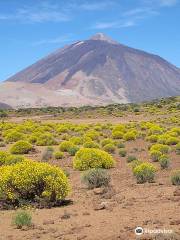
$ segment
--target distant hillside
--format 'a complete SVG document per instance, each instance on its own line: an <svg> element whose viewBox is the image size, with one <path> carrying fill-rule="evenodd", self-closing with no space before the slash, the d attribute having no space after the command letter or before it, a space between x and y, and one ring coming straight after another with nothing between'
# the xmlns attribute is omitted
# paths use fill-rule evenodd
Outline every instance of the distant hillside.
<svg viewBox="0 0 180 240"><path fill-rule="evenodd" d="M139 102L164 97L180 95L180 70L176 67L160 57L149 53L128 47L116 42L103 34L99 33L88 40L77 42L60 49L29 67L13 76L0 85L0 101L5 102L15 107L30 107L53 106L71 106L94 105L105 105L115 103Z"/></svg>
<svg viewBox="0 0 180 240"><path fill-rule="evenodd" d="M12 107L10 105L3 103L0 102L0 109L12 109Z"/></svg>

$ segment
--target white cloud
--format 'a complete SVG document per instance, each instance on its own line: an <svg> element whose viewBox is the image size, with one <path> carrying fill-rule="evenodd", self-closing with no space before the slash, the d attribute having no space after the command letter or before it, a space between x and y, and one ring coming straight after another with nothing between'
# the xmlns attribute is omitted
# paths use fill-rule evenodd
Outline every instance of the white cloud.
<svg viewBox="0 0 180 240"><path fill-rule="evenodd" d="M178 0L159 0L161 6L173 6L177 4L178 2Z"/></svg>
<svg viewBox="0 0 180 240"><path fill-rule="evenodd" d="M31 45L37 46L39 45L54 44L58 44L68 42L72 40L70 36L68 35L63 35L55 38L47 39L43 39L35 42Z"/></svg>
<svg viewBox="0 0 180 240"><path fill-rule="evenodd" d="M130 20L126 20L128 21L119 21L115 22L117 21L112 22L114 21L110 22L98 22L91 27L93 29L102 29L117 28L122 28L131 27L135 25L135 22Z"/></svg>
<svg viewBox="0 0 180 240"><path fill-rule="evenodd" d="M91 11L99 10L103 10L106 9L114 4L112 1L106 1L102 2L98 2L94 3L90 2L92 3L87 2L78 6L80 9Z"/></svg>
<svg viewBox="0 0 180 240"><path fill-rule="evenodd" d="M62 22L69 21L70 19L69 15L62 10L58 5L54 5L47 3L49 2L45 2L38 5L30 7L31 6L26 6L22 8L16 9L14 13L12 14L0 14L0 20L15 20L24 23L33 23L52 22Z"/></svg>
<svg viewBox="0 0 180 240"><path fill-rule="evenodd" d="M179 1L180 0L143 0L144 3L149 5L154 8L167 7L172 7L176 5Z"/></svg>

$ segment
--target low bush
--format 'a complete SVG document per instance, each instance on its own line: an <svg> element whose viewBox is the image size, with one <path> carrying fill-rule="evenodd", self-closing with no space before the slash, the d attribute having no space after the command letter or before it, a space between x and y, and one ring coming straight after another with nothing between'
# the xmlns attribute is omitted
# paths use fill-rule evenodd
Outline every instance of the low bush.
<svg viewBox="0 0 180 240"><path fill-rule="evenodd" d="M91 140L90 141L86 141L83 145L84 148L99 148L99 144Z"/></svg>
<svg viewBox="0 0 180 240"><path fill-rule="evenodd" d="M179 186L180 184L180 170L177 170L173 172L171 176L171 181L173 185L175 185Z"/></svg>
<svg viewBox="0 0 180 240"><path fill-rule="evenodd" d="M134 168L133 171L134 175L136 176L137 182L138 183L153 182L154 180L155 173L156 171L156 167L153 165L149 163L143 163L139 165Z"/></svg>
<svg viewBox="0 0 180 240"><path fill-rule="evenodd" d="M1 201L4 201L12 204L19 205L21 201L27 201L34 202L38 201L42 199L47 202L55 202L64 199L67 195L69 191L69 185L68 180L63 171L58 167L52 166L46 163L42 163L29 160L24 160L23 162L15 164L16 165L6 166L0 167L0 197Z"/></svg>
<svg viewBox="0 0 180 240"><path fill-rule="evenodd" d="M138 166L142 164L143 162L142 161L137 159L138 160L135 160L131 162L129 163L131 164L129 164L133 171L137 166Z"/></svg>
<svg viewBox="0 0 180 240"><path fill-rule="evenodd" d="M74 146L68 149L68 153L72 156L75 156L76 152L80 149L79 148L78 146Z"/></svg>
<svg viewBox="0 0 180 240"><path fill-rule="evenodd" d="M180 143L179 143L175 146L176 154L179 155L180 155Z"/></svg>
<svg viewBox="0 0 180 240"><path fill-rule="evenodd" d="M135 140L137 135L135 131L131 131L127 132L124 136L124 140L128 141L133 140Z"/></svg>
<svg viewBox="0 0 180 240"><path fill-rule="evenodd" d="M151 150L150 152L150 156L153 161L156 162L159 160L162 155L162 152L161 152L157 150Z"/></svg>
<svg viewBox="0 0 180 240"><path fill-rule="evenodd" d="M56 145L57 143L52 134L48 133L44 133L46 134L42 134L38 136L36 143L36 145L41 146L49 146Z"/></svg>
<svg viewBox="0 0 180 240"><path fill-rule="evenodd" d="M137 160L136 156L128 156L127 159L128 164L129 163L133 161Z"/></svg>
<svg viewBox="0 0 180 240"><path fill-rule="evenodd" d="M158 135L151 135L147 137L146 136L146 141L148 141L152 143L159 141L158 140Z"/></svg>
<svg viewBox="0 0 180 240"><path fill-rule="evenodd" d="M32 225L32 217L30 213L24 210L20 210L22 211L17 211L15 215L12 220L12 224L16 226L17 228L21 228L25 226L29 226L28 227Z"/></svg>
<svg viewBox="0 0 180 240"><path fill-rule="evenodd" d="M169 145L174 145L178 144L179 140L177 137L170 137L166 140L166 144Z"/></svg>
<svg viewBox="0 0 180 240"><path fill-rule="evenodd" d="M13 130L9 132L5 137L5 141L8 143L16 142L20 140L23 140L25 138L24 134L21 133L15 130Z"/></svg>
<svg viewBox="0 0 180 240"><path fill-rule="evenodd" d="M112 138L115 139L122 139L124 135L124 133L120 131L116 130L117 131L113 131L112 134Z"/></svg>
<svg viewBox="0 0 180 240"><path fill-rule="evenodd" d="M73 160L73 166L75 169L82 170L87 170L91 168L109 168L113 167L115 162L111 155L104 151L98 149L92 148L81 148L76 154Z"/></svg>
<svg viewBox="0 0 180 240"><path fill-rule="evenodd" d="M103 150L109 153L114 153L116 148L114 144L110 143L108 144L106 144L103 148Z"/></svg>
<svg viewBox="0 0 180 240"><path fill-rule="evenodd" d="M116 144L118 148L125 148L125 144L121 142L117 142L117 144Z"/></svg>
<svg viewBox="0 0 180 240"><path fill-rule="evenodd" d="M152 145L150 149L150 151L155 151L153 150L159 151L164 154L169 152L170 148L170 147L166 145L160 144L157 143L157 144Z"/></svg>
<svg viewBox="0 0 180 240"><path fill-rule="evenodd" d="M29 142L23 141L22 140L17 142L11 147L10 152L13 154L25 154L29 153L32 149L33 151L33 147Z"/></svg>
<svg viewBox="0 0 180 240"><path fill-rule="evenodd" d="M164 154L160 156L159 161L161 168L164 169L169 167L170 161L167 155Z"/></svg>
<svg viewBox="0 0 180 240"><path fill-rule="evenodd" d="M72 142L68 141L65 141L61 142L61 143L59 147L60 151L64 152L68 152L69 149L75 146Z"/></svg>
<svg viewBox="0 0 180 240"><path fill-rule="evenodd" d="M119 150L119 154L121 157L125 157L127 155L127 151L126 150L122 148L122 149Z"/></svg>
<svg viewBox="0 0 180 240"><path fill-rule="evenodd" d="M54 158L58 160L58 159L62 159L64 157L64 153L60 151L58 151L54 153Z"/></svg>
<svg viewBox="0 0 180 240"><path fill-rule="evenodd" d="M82 176L82 182L86 184L88 188L92 189L94 188L103 187L107 187L109 185L110 181L110 176L107 171L107 170L96 168L97 169L92 169L85 172Z"/></svg>
<svg viewBox="0 0 180 240"><path fill-rule="evenodd" d="M13 155L8 153L4 151L0 151L0 166L5 165L11 165L15 164L19 162L21 162L25 159L24 158L23 156Z"/></svg>
<svg viewBox="0 0 180 240"><path fill-rule="evenodd" d="M103 147L108 144L114 144L114 140L113 140L110 138L106 138L102 140L101 143L102 147Z"/></svg>
<svg viewBox="0 0 180 240"><path fill-rule="evenodd" d="M53 154L54 150L52 147L47 147L43 152L42 157L42 161L48 161L52 159L53 158Z"/></svg>

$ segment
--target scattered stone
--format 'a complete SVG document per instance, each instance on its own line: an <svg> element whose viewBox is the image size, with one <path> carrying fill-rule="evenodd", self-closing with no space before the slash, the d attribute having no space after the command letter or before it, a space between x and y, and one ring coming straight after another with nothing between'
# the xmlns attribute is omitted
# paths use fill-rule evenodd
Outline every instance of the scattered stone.
<svg viewBox="0 0 180 240"><path fill-rule="evenodd" d="M178 220L174 220L170 222L170 225L180 225L180 219Z"/></svg>
<svg viewBox="0 0 180 240"><path fill-rule="evenodd" d="M43 225L47 225L54 224L54 220L45 220L44 222L43 220Z"/></svg>
<svg viewBox="0 0 180 240"><path fill-rule="evenodd" d="M108 203L107 202L103 202L99 204L94 207L94 210L102 210L108 207Z"/></svg>
<svg viewBox="0 0 180 240"><path fill-rule="evenodd" d="M173 194L175 196L180 196L180 188L178 188L180 187L176 188Z"/></svg>
<svg viewBox="0 0 180 240"><path fill-rule="evenodd" d="M88 237L86 236L88 235L85 235L77 237L77 240L82 240Z"/></svg>
<svg viewBox="0 0 180 240"><path fill-rule="evenodd" d="M61 217L61 219L68 219L72 216L66 211L64 211L64 213Z"/></svg>
<svg viewBox="0 0 180 240"><path fill-rule="evenodd" d="M93 189L93 191L95 195L99 195L104 194L105 190L104 188L97 188Z"/></svg>
<svg viewBox="0 0 180 240"><path fill-rule="evenodd" d="M82 212L84 213L81 215L87 216L91 214L88 212Z"/></svg>

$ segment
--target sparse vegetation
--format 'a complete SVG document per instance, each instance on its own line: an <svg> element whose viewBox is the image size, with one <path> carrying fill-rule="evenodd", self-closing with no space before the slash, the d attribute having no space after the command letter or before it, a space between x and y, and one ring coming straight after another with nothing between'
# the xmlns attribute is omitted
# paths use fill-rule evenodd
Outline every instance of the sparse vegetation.
<svg viewBox="0 0 180 240"><path fill-rule="evenodd" d="M93 189L91 188L103 187L107 187L109 184L110 180L110 176L107 171L108 170L101 169L95 168L97 169L93 169L86 171L87 172L83 173L82 178L82 182L86 184L88 188Z"/></svg>

